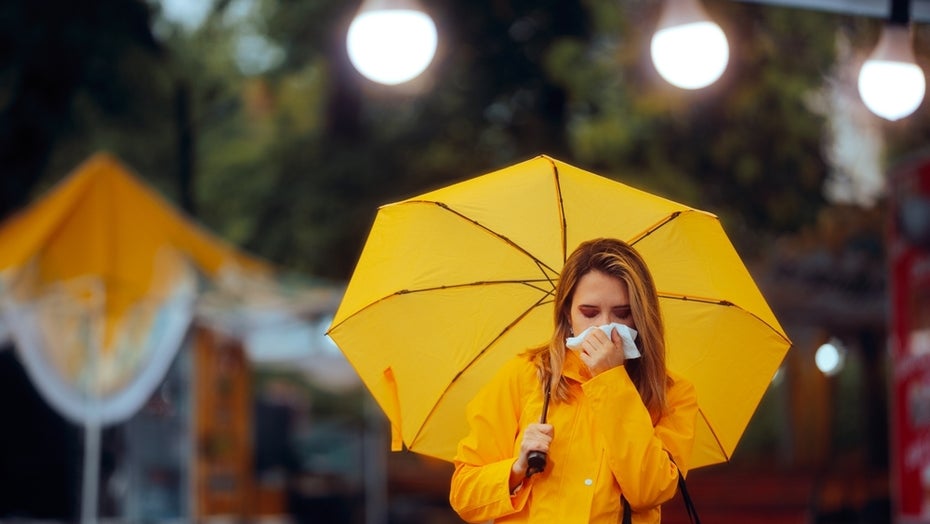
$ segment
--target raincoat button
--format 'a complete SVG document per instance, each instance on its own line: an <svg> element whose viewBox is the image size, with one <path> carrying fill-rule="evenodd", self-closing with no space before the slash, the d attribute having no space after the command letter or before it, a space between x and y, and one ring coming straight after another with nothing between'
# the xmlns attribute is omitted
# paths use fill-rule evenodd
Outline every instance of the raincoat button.
<svg viewBox="0 0 930 524"><path fill-rule="evenodd" d="M584 483L586 486L590 486L593 484L593 480L591 479L586 479L585 478Z"/></svg>

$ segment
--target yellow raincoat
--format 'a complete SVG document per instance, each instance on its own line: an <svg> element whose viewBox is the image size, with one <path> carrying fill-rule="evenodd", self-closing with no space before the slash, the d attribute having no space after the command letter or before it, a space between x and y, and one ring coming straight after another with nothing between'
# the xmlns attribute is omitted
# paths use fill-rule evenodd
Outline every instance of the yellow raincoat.
<svg viewBox="0 0 930 524"><path fill-rule="evenodd" d="M573 351L567 351L563 374L568 380L573 398L567 403L552 401L546 421L555 427L545 471L530 478L514 495L510 494L508 481L511 467L519 452L523 431L528 424L539 421L543 397L533 364L525 357L518 357L503 367L497 375L469 404L467 410L470 433L459 443L450 493L451 505L463 519L471 522L596 523L618 523L621 519L621 492L633 507L633 523L659 523L661 518L660 505L676 495L679 468L685 473L692 450L698 404L693 386L682 378L672 375L673 381L667 392L668 412L656 421L652 420L625 368L621 366L587 379L582 375L583 363Z"/></svg>

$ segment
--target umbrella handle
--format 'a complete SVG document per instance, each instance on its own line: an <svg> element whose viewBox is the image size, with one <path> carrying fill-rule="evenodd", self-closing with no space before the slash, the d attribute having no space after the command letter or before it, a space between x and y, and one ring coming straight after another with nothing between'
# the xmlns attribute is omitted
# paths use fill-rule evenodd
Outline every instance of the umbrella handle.
<svg viewBox="0 0 930 524"><path fill-rule="evenodd" d="M528 478L545 470L547 459L547 455L545 452L537 451L531 451L528 455L527 459L528 465L526 472L526 477Z"/></svg>
<svg viewBox="0 0 930 524"><path fill-rule="evenodd" d="M526 472L526 479L545 470L547 462L547 453L540 451L530 451L527 456L527 460L528 466ZM540 422L542 424L546 423L547 413L549 404L551 383L547 383L544 398L544 400Z"/></svg>

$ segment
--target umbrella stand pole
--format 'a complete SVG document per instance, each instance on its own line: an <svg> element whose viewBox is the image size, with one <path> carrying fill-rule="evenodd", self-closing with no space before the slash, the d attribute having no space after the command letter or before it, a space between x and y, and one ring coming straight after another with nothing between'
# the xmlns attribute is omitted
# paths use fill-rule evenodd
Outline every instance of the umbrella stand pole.
<svg viewBox="0 0 930 524"><path fill-rule="evenodd" d="M387 437L384 427L383 415L379 407L372 397L366 392L363 398L364 429L363 448L365 499L365 524L387 524L388 518L386 457L384 450Z"/></svg>
<svg viewBox="0 0 930 524"><path fill-rule="evenodd" d="M85 437L83 469L81 516L81 524L97 524L97 503L98 497L101 436L101 427L97 420L91 419L85 422Z"/></svg>
<svg viewBox="0 0 930 524"><path fill-rule="evenodd" d="M99 415L99 400L97 388L97 375L99 355L92 344L92 349L88 353L90 382L88 399L89 409L86 415L85 422L84 455L82 489L81 518L81 524L97 524L97 519L101 442L101 419Z"/></svg>

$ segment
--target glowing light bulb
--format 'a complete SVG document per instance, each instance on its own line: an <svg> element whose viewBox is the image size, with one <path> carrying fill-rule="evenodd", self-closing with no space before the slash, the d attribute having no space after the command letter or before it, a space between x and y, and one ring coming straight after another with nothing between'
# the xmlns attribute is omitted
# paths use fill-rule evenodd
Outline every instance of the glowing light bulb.
<svg viewBox="0 0 930 524"><path fill-rule="evenodd" d="M434 21L411 0L367 0L362 6L350 26L347 35L347 50L351 63L363 75L373 81L387 85L398 85L416 78L430 65L436 52L438 40L437 30Z"/></svg>
<svg viewBox="0 0 930 524"><path fill-rule="evenodd" d="M908 28L902 25L892 24L885 27L878 44L870 57L863 65L858 77L858 89L863 102L874 114L891 121L896 121L913 113L920 105L925 95L926 83L924 73L915 61L910 41Z"/></svg>
<svg viewBox="0 0 930 524"><path fill-rule="evenodd" d="M832 339L829 342L825 343L818 348L815 354L815 363L818 368L824 375L829 376L835 375L841 371L845 363L845 349L839 341Z"/></svg>
<svg viewBox="0 0 930 524"><path fill-rule="evenodd" d="M719 79L725 70L729 60L729 48L727 39L721 28L710 19L696 0L666 0L657 30L651 41L651 57L658 72L667 82L684 89L699 89L707 86Z"/></svg>

